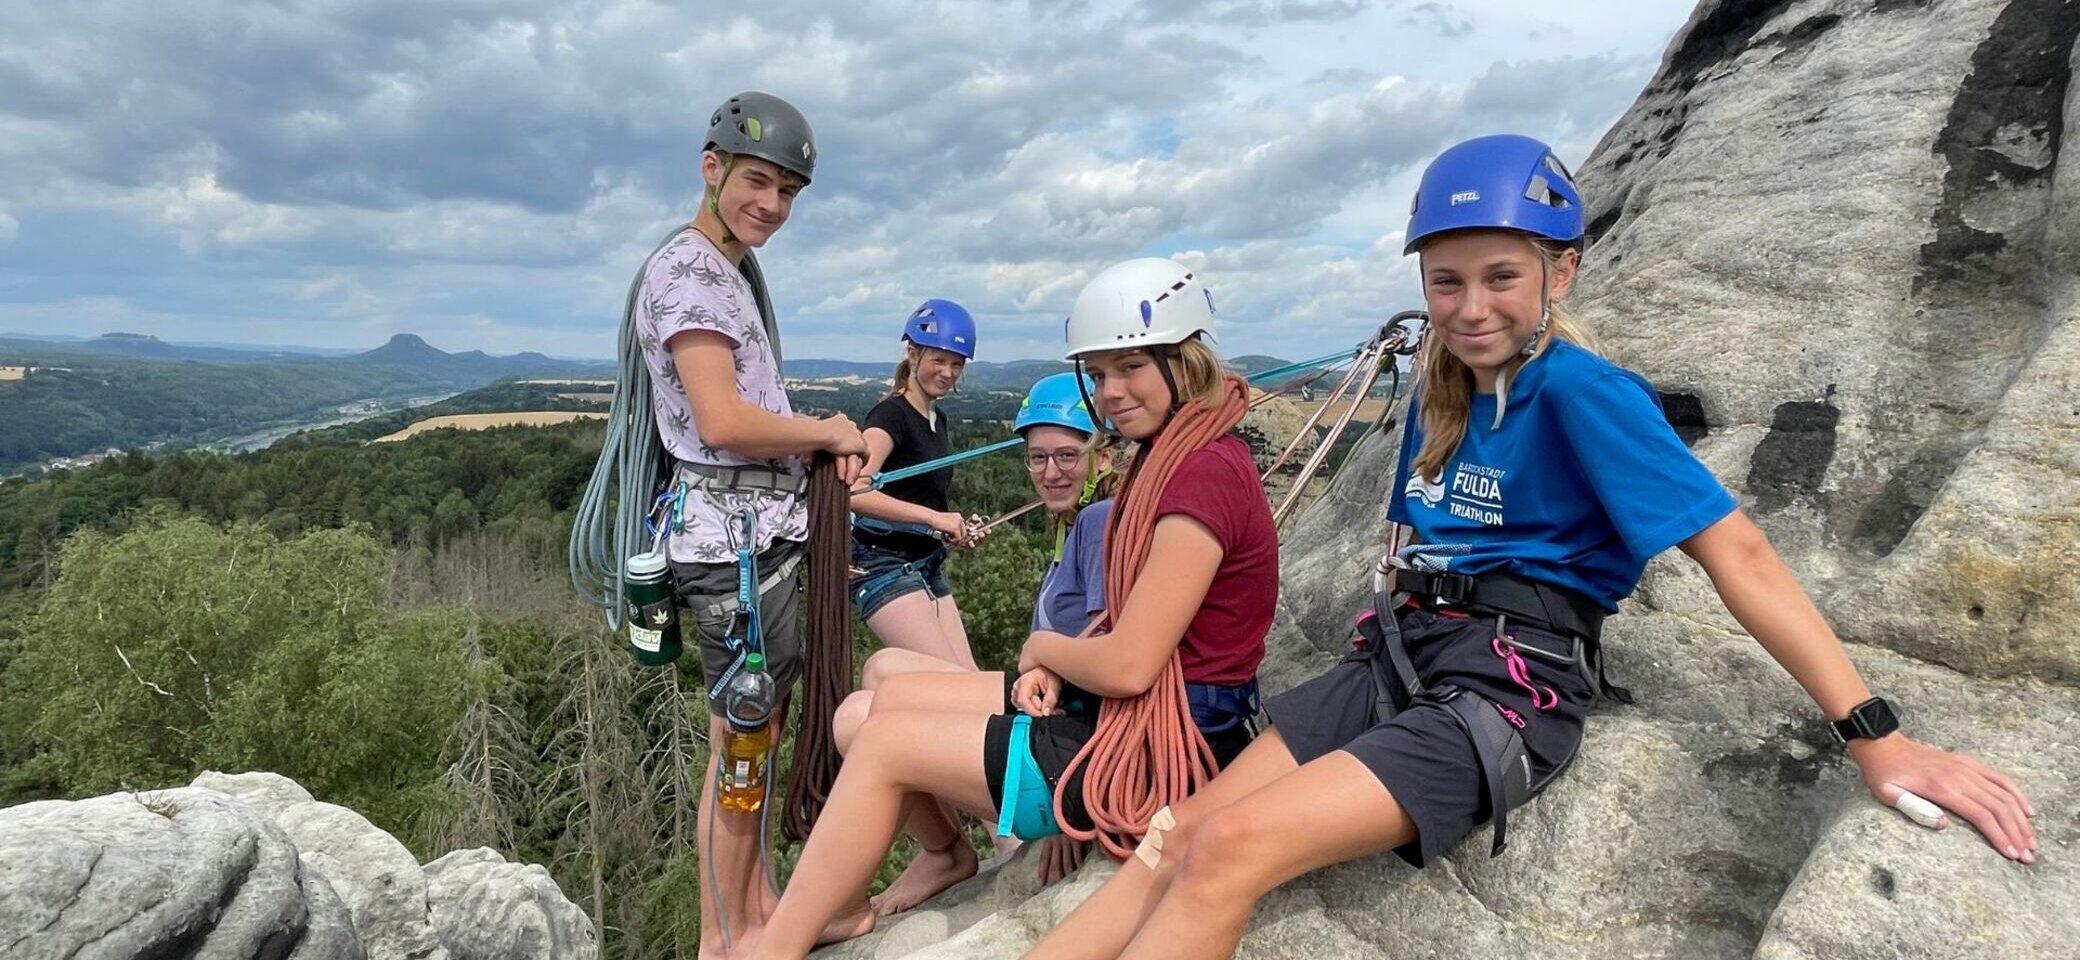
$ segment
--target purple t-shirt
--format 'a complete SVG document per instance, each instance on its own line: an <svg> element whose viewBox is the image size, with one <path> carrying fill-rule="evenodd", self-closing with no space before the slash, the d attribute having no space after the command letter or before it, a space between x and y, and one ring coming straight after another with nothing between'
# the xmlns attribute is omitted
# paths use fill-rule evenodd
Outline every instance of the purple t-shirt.
<svg viewBox="0 0 2080 960"><path fill-rule="evenodd" d="M1031 624L1031 630L1050 630L1072 636L1080 635L1091 619L1105 610L1104 555L1104 532L1114 501L1108 498L1088 505L1078 512L1064 540L1061 558L1052 564L1041 585Z"/></svg>
<svg viewBox="0 0 2080 960"><path fill-rule="evenodd" d="M637 331L652 382L652 401L658 432L666 451L679 460L710 465L759 465L798 475L805 469L799 458L760 459L743 457L703 443L670 349L674 336L691 330L719 333L731 342L736 394L756 406L782 416L793 414L751 287L739 270L702 233L688 226L662 248L645 264L636 317ZM726 519L746 504L758 511L756 550L765 550L774 539L807 540L807 511L800 498L764 491L688 496L682 525L670 537L668 553L673 561L708 563L735 562L727 537Z"/></svg>

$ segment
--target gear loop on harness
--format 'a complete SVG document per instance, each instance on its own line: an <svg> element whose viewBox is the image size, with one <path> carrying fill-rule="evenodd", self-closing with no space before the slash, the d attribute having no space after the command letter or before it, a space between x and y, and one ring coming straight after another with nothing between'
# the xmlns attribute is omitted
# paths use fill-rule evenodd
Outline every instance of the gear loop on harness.
<svg viewBox="0 0 2080 960"><path fill-rule="evenodd" d="M1529 755L1518 725L1524 719L1505 705L1453 683L1424 684L1413 665L1388 595L1374 594L1373 616L1361 618L1358 626L1375 688L1374 723L1386 723L1405 709L1442 708L1467 736L1477 758L1494 833L1491 857L1499 855L1506 845L1508 812L1532 798L1569 765L1565 761L1541 778L1533 777Z"/></svg>

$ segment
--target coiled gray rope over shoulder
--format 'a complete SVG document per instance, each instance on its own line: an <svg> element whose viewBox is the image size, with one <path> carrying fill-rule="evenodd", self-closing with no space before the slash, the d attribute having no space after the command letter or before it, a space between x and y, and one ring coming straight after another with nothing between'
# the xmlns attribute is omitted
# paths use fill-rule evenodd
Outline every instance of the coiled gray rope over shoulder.
<svg viewBox="0 0 2080 960"><path fill-rule="evenodd" d="M637 331L636 316L647 267L653 258L683 232L694 228L689 224L674 229L645 258L628 287L617 338L617 374L603 446L575 513L567 554L571 583L581 598L603 611L609 630L620 630L627 610L626 587L620 571L628 556L649 548L644 526L652 494L665 479L668 459L657 431L651 379ZM748 251L738 268L750 285L777 366L782 360L780 340L767 288L755 256Z"/></svg>

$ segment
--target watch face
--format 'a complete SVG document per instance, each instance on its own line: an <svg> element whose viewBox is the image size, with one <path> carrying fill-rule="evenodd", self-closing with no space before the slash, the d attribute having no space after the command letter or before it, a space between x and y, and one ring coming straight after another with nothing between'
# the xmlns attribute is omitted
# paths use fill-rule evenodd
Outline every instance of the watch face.
<svg viewBox="0 0 2080 960"><path fill-rule="evenodd" d="M1855 739L1876 739L1890 734L1898 729L1898 716L1891 704L1881 698L1873 698L1852 709L1847 717L1830 725L1837 737L1844 742Z"/></svg>

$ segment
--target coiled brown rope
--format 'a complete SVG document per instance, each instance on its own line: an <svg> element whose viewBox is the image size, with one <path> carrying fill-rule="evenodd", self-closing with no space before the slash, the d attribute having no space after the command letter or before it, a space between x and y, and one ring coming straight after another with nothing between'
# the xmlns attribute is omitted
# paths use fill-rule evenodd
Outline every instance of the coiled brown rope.
<svg viewBox="0 0 2080 960"><path fill-rule="evenodd" d="M829 454L819 453L812 460L807 496L809 518L807 611L808 626L804 649L802 715L795 742L781 827L787 837L799 841L807 839L825 804L838 774L841 758L836 749L832 728L835 711L852 689L853 659L852 615L848 588L850 555L849 494Z"/></svg>
<svg viewBox="0 0 2080 960"><path fill-rule="evenodd" d="M1104 698L1094 734L1065 769L1055 793L1055 817L1065 834L1081 840L1097 839L1112 858L1124 861L1135 849L1155 812L1190 795L1210 780L1219 767L1212 750L1192 720L1179 658L1174 651L1155 684L1140 695L1122 699ZM1106 611L1101 632L1112 628L1147 560L1161 494L1186 456L1220 439L1239 424L1248 409L1248 388L1240 377L1228 376L1218 404L1190 403L1178 410L1131 469L1108 524L1106 535ZM1095 829L1081 830L1070 824L1063 810L1062 787L1087 763L1082 796Z"/></svg>

